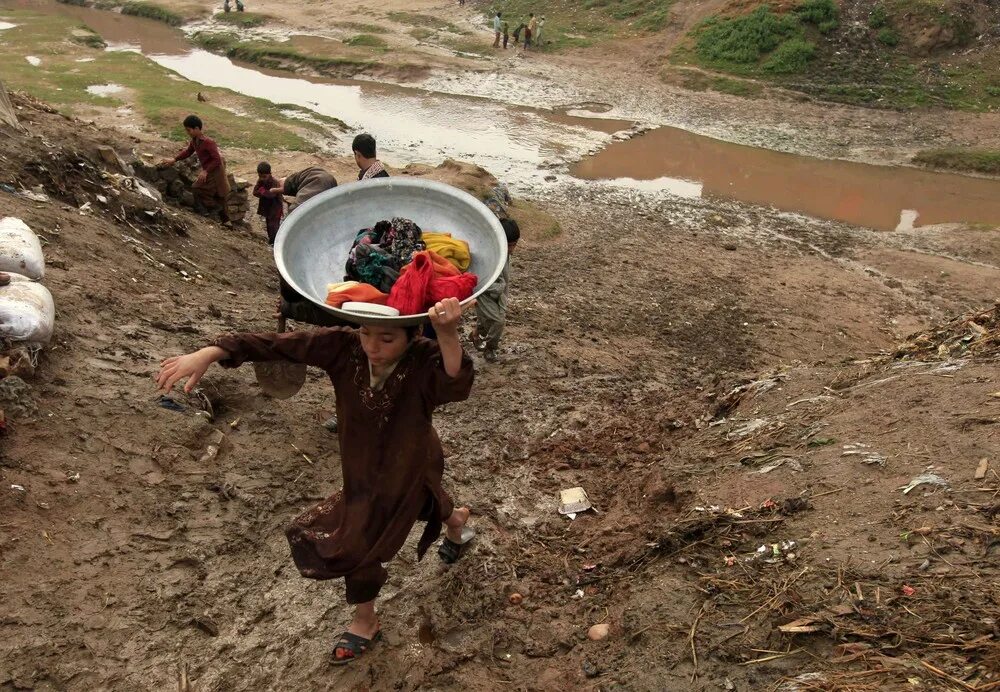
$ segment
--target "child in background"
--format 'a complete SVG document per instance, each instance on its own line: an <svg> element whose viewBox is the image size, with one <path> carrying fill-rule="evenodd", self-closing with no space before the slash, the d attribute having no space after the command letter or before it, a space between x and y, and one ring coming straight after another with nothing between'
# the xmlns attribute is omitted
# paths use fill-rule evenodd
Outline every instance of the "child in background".
<svg viewBox="0 0 1000 692"><path fill-rule="evenodd" d="M508 307L510 258L520 237L519 225L511 218L502 218L500 222L504 229L508 246L508 258L500 275L496 282L477 298L476 310L477 314L477 323L472 332L471 338L476 349L482 351L485 361L492 363L498 361L498 349L505 325L505 315Z"/></svg>
<svg viewBox="0 0 1000 692"><path fill-rule="evenodd" d="M260 162L257 167L258 179L253 190L253 195L259 199L257 214L265 219L268 244L273 246L277 232L283 216L283 200L281 194L273 192L273 188L278 187L278 181L273 177L270 164L266 162Z"/></svg>

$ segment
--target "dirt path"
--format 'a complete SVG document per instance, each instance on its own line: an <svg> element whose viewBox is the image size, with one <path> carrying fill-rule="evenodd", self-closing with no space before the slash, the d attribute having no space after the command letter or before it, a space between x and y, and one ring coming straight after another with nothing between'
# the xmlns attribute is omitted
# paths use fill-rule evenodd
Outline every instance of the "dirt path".
<svg viewBox="0 0 1000 692"><path fill-rule="evenodd" d="M324 656L347 619L340 585L303 581L291 565L281 527L301 509L338 487L337 443L319 424L333 409L328 386L317 372L289 402L274 402L258 392L250 372L212 372L204 384L215 418L159 407L148 378L161 358L201 344L219 331L269 328L276 283L261 233L232 232L179 212L186 237L157 225L133 230L101 210L82 216L69 198L40 205L4 194L4 213L22 217L44 237L60 332L30 384L37 413L15 419L0 458L0 595L6 607L0 626L0 689L173 689L182 670L199 690L326 689L720 689L761 689L795 675L832 689L852 673L889 685L914 677L935 688L940 680L917 660L977 684L995 681L997 572L994 560L996 475L973 482L975 463L994 448L996 372L991 362L901 367L872 355L892 351L905 333L992 298L1000 272L1000 233L983 229L939 229L884 235L752 207L668 198L640 201L579 186L550 192L545 205L566 231L556 240L527 240L515 256L510 334L500 365L480 362L473 399L440 412L436 420L448 457L447 484L472 507L481 538L475 551L449 570L432 558L416 564L411 544L394 560L381 609L388 637L369 658L347 670L328 669ZM72 154L113 136L18 103L36 138L0 137L0 154L18 171L37 160L50 172L74 169ZM600 513L567 521L555 512L559 488L584 485ZM923 487L904 497L897 489L931 465L956 493ZM745 561L760 546L796 540L773 565ZM885 467L842 454L851 448L884 456ZM811 616L805 634L782 634L777 627ZM588 626L609 623L609 640L587 641ZM762 466L781 457L791 461L765 475ZM795 652L763 663L764 651ZM217 459L202 457L221 438Z"/></svg>

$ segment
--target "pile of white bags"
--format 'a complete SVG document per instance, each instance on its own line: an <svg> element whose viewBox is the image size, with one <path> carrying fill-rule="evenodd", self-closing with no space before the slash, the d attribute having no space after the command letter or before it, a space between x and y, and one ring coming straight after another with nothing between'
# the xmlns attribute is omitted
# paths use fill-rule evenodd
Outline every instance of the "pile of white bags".
<svg viewBox="0 0 1000 692"><path fill-rule="evenodd" d="M51 293L41 284L36 282L44 277L44 258L38 238L21 219L10 217L0 218L0 272L9 273L12 280L7 286L0 286L0 338L36 346L45 345L51 338L54 326L55 308Z"/></svg>

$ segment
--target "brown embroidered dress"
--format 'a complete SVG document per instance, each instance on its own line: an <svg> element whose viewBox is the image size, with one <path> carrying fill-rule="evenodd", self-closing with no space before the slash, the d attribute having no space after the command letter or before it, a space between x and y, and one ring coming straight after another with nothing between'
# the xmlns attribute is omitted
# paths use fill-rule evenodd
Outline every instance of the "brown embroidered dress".
<svg viewBox="0 0 1000 692"><path fill-rule="evenodd" d="M344 489L295 519L286 531L296 565L303 576L316 579L346 578L348 603L363 603L375 598L388 576L383 565L391 560L401 547L417 519L428 522L418 543L418 559L439 536L443 520L453 512L453 502L441 487L444 459L440 440L432 425L432 410L439 405L467 399L475 376L471 360L464 353L460 373L453 379L445 372L437 342L416 338L379 389L371 385L369 364L357 331L344 327L276 334L237 334L219 338L215 343L231 355L219 364L232 368L248 361L286 360L324 368L335 388Z"/></svg>

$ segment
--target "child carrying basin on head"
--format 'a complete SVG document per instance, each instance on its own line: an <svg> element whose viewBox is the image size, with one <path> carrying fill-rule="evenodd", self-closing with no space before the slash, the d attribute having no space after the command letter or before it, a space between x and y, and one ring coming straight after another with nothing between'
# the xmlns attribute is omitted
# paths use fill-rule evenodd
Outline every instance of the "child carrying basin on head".
<svg viewBox="0 0 1000 692"><path fill-rule="evenodd" d="M248 361L289 361L324 368L335 388L344 489L295 519L286 531L294 561L303 577L321 580L345 578L347 602L355 607L353 620L333 647L332 664L343 665L360 657L380 636L381 627L374 603L388 576L385 566L398 553L416 520L427 522L418 544L418 559L437 538L444 523L447 535L438 553L445 562L455 562L463 553L463 530L471 511L456 506L441 486L444 463L443 451L431 418L435 407L468 398L474 377L472 362L462 350L457 329L463 308L456 299L445 299L427 311L437 333L437 342L416 337L417 328L364 326L359 329L334 328L276 334L238 334L221 337L214 344L193 353L164 360L156 381L163 392L186 378L185 390L190 390L214 362L232 368Z"/></svg>

